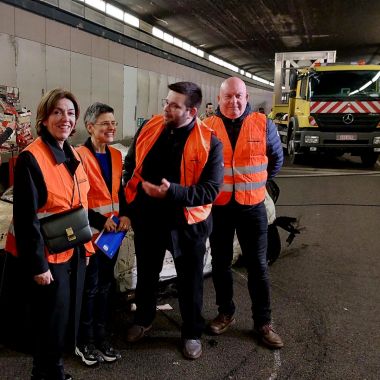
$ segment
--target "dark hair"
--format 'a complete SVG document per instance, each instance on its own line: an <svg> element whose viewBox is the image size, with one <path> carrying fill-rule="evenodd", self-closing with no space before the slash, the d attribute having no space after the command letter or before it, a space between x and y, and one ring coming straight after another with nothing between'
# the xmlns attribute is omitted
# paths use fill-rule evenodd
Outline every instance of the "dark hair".
<svg viewBox="0 0 380 380"><path fill-rule="evenodd" d="M185 103L186 107L192 108L194 107L198 109L199 109L200 106L202 101L202 92L200 87L196 84L192 82L179 82L168 85L168 88L173 91L181 94L186 95L186 99Z"/></svg>
<svg viewBox="0 0 380 380"><path fill-rule="evenodd" d="M213 103L209 102L207 103L206 104L206 109L209 105L213 106Z"/></svg>
<svg viewBox="0 0 380 380"><path fill-rule="evenodd" d="M80 108L77 100L75 96L70 92L66 90L60 88L56 88L51 90L44 95L40 101L37 108L36 122L35 127L36 125L37 134L41 135L43 129L46 129L46 126L42 123L47 120L57 105L58 101L61 99L69 99L73 103L75 111L75 118L77 122L80 112ZM70 135L71 137L75 132L75 126Z"/></svg>
<svg viewBox="0 0 380 380"><path fill-rule="evenodd" d="M99 115L106 113L110 113L114 114L114 109L108 105L103 103L97 102L95 102L86 109L84 116L84 123L86 127L90 123L95 123Z"/></svg>

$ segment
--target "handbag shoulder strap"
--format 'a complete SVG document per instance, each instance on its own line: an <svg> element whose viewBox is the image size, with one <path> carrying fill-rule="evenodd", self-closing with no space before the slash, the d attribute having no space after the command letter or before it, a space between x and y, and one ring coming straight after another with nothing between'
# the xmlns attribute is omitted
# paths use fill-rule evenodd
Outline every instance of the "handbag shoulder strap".
<svg viewBox="0 0 380 380"><path fill-rule="evenodd" d="M72 196L70 204L70 207L74 206L73 205L74 196L75 192L75 183L77 186L79 198L79 205L82 206L81 195L78 180L76 174L74 174L74 180L75 180L73 184L73 189Z"/></svg>
<svg viewBox="0 0 380 380"><path fill-rule="evenodd" d="M74 198L75 190L75 183L77 186L79 198L79 205L82 206L81 195L78 180L75 172L74 174L74 179L72 196L70 204L70 207L72 207ZM83 167L83 163L82 158L78 150L73 147L71 147L76 154L77 154L82 165Z"/></svg>

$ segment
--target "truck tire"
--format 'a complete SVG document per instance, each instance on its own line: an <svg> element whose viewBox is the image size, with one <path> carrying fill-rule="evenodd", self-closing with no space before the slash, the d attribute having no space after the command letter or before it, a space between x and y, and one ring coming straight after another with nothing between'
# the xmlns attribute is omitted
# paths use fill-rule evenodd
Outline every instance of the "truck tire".
<svg viewBox="0 0 380 380"><path fill-rule="evenodd" d="M369 152L367 153L363 153L361 156L360 155L363 166L368 167L373 167L376 163L379 157L379 153Z"/></svg>
<svg viewBox="0 0 380 380"><path fill-rule="evenodd" d="M294 148L294 141L295 140L291 141L291 136L293 133L293 129L290 125L289 128L291 128L288 132L287 136L286 147L286 153L289 157L291 154L291 152ZM290 145L293 144L292 146Z"/></svg>
<svg viewBox="0 0 380 380"><path fill-rule="evenodd" d="M293 164L301 164L304 160L304 155L296 152L295 136L295 132L294 129L292 129L288 139L287 146L287 148L288 154L290 158L290 162Z"/></svg>

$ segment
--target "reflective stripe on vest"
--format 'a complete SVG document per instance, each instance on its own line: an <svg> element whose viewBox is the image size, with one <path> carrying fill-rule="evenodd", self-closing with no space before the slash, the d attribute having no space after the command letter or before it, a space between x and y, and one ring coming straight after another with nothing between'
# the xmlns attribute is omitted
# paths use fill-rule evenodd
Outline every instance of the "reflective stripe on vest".
<svg viewBox="0 0 380 380"><path fill-rule="evenodd" d="M91 208L91 209L104 215L108 214L109 213L113 213L117 215L119 210L119 203L113 203L108 205Z"/></svg>
<svg viewBox="0 0 380 380"><path fill-rule="evenodd" d="M252 113L245 118L242 124L240 132L236 143L235 150L233 150L225 127L221 118L216 116L212 116L204 121L206 125L213 129L216 135L223 142L224 162L224 182L220 192L214 204L219 205L227 204L230 200L234 191L236 201L241 204L246 205L251 205L261 203L265 198L265 187L267 179L267 171L268 159L266 155L266 116L258 113Z"/></svg>
<svg viewBox="0 0 380 380"><path fill-rule="evenodd" d="M120 188L122 172L122 157L120 151L110 146L108 147L111 157L112 192L110 192L104 179L100 165L97 159L91 151L85 146L79 146L77 150L82 160L83 165L88 177L90 188L88 195L88 204L89 208L107 217L114 215L119 216L119 198L118 193ZM93 233L93 241L95 240L99 232L100 231L91 226Z"/></svg>
<svg viewBox="0 0 380 380"><path fill-rule="evenodd" d="M35 158L39 166L43 176L47 191L47 201L37 212L38 219L68 210L80 203L78 191L79 186L81 202L84 208L88 209L87 198L87 194L89 190L89 185L87 177L82 164L78 166L75 173L77 178L78 186L64 164L57 164L53 155L50 149L39 136L33 143L24 149L30 152ZM74 250L72 249L56 254L50 254L45 247L45 256L49 263L59 263L66 262L72 257ZM8 233L6 246L6 250L17 257L16 241L17 237L14 232L13 220L10 227L12 234ZM95 253L92 242L84 244L86 252ZM72 148L74 155L79 162L80 159L76 151ZM73 202L71 206L71 197L74 190Z"/></svg>
<svg viewBox="0 0 380 380"><path fill-rule="evenodd" d="M181 177L180 184L183 186L190 186L198 183L200 177L204 167L207 162L210 149L212 131L201 122L197 120L185 144L181 162ZM143 127L136 141L136 166L133 174L126 186L125 192L128 203L132 202L135 198L137 191L137 184L143 180L141 176L143 162L146 156L162 132L165 127L162 115L156 115ZM206 219L210 214L212 204L193 207L185 207L184 212L187 223L192 224L200 222Z"/></svg>

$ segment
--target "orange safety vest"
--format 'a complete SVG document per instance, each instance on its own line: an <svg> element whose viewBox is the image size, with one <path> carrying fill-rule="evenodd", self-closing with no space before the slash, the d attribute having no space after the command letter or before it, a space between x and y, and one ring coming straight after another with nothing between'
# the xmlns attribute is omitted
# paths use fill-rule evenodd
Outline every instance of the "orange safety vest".
<svg viewBox="0 0 380 380"><path fill-rule="evenodd" d="M112 175L112 194L109 190L102 174L101 168L97 159L91 151L85 146L81 146L76 149L82 160L83 165L88 177L90 188L88 195L88 207L93 210L107 217L114 215L119 216L119 200L118 193L120 188L122 172L122 157L120 151L112 147L108 147L111 155ZM99 231L92 227L93 233L93 242L99 234Z"/></svg>
<svg viewBox="0 0 380 380"><path fill-rule="evenodd" d="M81 163L76 170L77 183L71 175L64 164L57 164L53 155L47 144L39 137L24 150L29 151L35 158L41 170L47 190L47 198L46 202L41 208L37 210L37 218L41 219L50 215L65 211L71 209L71 199L74 188L73 207L80 203L78 191L79 187L81 203L84 208L88 209L87 194L89 190L89 184L87 176ZM56 254L50 254L45 246L45 256L48 262L55 264L66 262L72 257L74 250L72 249ZM12 219L7 236L5 250L17 257L16 238ZM84 243L86 251L90 253L95 253L92 242ZM73 147L74 155L79 162L80 158Z"/></svg>
<svg viewBox="0 0 380 380"><path fill-rule="evenodd" d="M233 191L235 191L235 199L239 204L246 205L254 205L262 202L265 198L265 187L267 180L267 170L268 158L266 154L266 116L256 112L248 115L244 120L234 150L233 149L225 127L221 118L217 116L213 116L204 120L204 123L214 130L215 134L223 142L224 162L224 179L222 189L214 203L216 205L226 205L231 199Z"/></svg>
<svg viewBox="0 0 380 380"><path fill-rule="evenodd" d="M212 131L201 122L197 120L187 139L182 156L181 165L181 175L180 184L183 186L190 186L198 183L199 179L208 159L212 135ZM125 187L125 191L127 202L130 203L135 199L138 183L144 180L141 176L143 163L146 156L162 132L165 127L162 115L156 115L143 127L137 139L135 153L136 166L132 176ZM184 207L184 213L188 224L194 224L205 220L210 215L212 204L192 207Z"/></svg>

